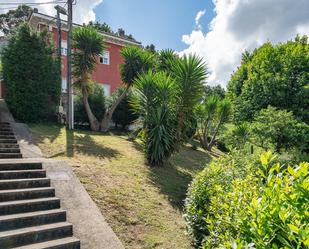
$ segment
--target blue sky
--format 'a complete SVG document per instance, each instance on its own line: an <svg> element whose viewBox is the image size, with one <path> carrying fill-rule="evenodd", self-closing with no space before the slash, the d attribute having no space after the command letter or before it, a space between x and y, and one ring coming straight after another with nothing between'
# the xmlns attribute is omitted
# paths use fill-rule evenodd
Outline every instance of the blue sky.
<svg viewBox="0 0 309 249"><path fill-rule="evenodd" d="M199 11L206 9L206 14L202 17L200 21L204 28L204 32L207 32L207 28L208 24L214 16L213 10L214 6L211 0L126 0L105 0L94 9L96 16L96 20L108 23L114 31L121 27L128 33L131 33L134 37L145 45L153 43L157 49L170 48L179 51L184 49L188 46L182 42L182 35L186 34L190 34L195 27L195 17Z"/></svg>

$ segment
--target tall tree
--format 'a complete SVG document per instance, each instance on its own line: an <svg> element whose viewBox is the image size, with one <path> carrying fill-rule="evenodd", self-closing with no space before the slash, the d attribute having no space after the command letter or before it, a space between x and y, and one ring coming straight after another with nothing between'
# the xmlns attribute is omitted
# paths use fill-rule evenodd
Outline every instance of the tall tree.
<svg viewBox="0 0 309 249"><path fill-rule="evenodd" d="M83 101L84 107L88 117L91 129L95 131L98 131L100 127L100 123L96 117L93 113L89 104L89 85L91 82L91 74L95 69L97 61L97 57L101 54L104 48L103 37L99 34L97 30L91 27L79 27L73 30L73 47L75 50L73 57L73 71L75 79L76 79L75 84L79 84L83 97Z"/></svg>
<svg viewBox="0 0 309 249"><path fill-rule="evenodd" d="M309 123L308 111L309 107L306 98L306 88L309 84L309 49L308 38L305 36L301 37L297 36L294 41L290 41L273 45L270 43L266 43L262 46L254 50L252 54L246 53L243 56L242 61L240 66L232 76L227 88L227 95L231 100L234 106L235 112L235 117L237 121L252 120L255 114L260 110L270 105L280 109L286 109L292 111L296 117Z"/></svg>
<svg viewBox="0 0 309 249"><path fill-rule="evenodd" d="M32 8L26 5L20 5L16 8L18 9L10 10L6 13L2 14L0 14L0 32L2 32L6 35L10 34L16 28L22 23L24 23L32 12Z"/></svg>
<svg viewBox="0 0 309 249"><path fill-rule="evenodd" d="M3 71L3 75L6 87L6 101L11 111L15 118L22 121L33 122L43 121L56 116L56 108L59 102L61 84L59 74L59 62L53 57L54 48L50 42L50 38L46 32L38 33L30 28L28 24L22 24L11 37L8 45L4 50L2 55Z"/></svg>
<svg viewBox="0 0 309 249"><path fill-rule="evenodd" d="M134 82L138 75L147 72L151 69L155 69L155 58L153 54L136 46L130 46L124 48L121 52L121 54L124 59L124 64L121 65L121 75L125 90L123 92L107 110L105 114L104 118L101 122L101 131L107 131L114 111L121 101L126 97L129 90L132 86Z"/></svg>

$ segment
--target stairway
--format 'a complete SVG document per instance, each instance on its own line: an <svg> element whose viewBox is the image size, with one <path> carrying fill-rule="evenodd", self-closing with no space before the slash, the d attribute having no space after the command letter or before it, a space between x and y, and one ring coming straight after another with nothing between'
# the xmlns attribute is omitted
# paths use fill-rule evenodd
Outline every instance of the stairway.
<svg viewBox="0 0 309 249"><path fill-rule="evenodd" d="M73 229L72 224L66 221L66 211L60 208L60 200L55 195L55 190L50 184L50 179L46 177L46 172L42 167L42 163L31 163L23 162L21 153L15 137L9 123L0 123L0 207L0 249L7 249L11 248L20 249L80 249L80 242L77 238L73 237ZM17 158L12 162L4 161L8 158Z"/></svg>
<svg viewBox="0 0 309 249"><path fill-rule="evenodd" d="M10 125L10 123L9 123L4 122L0 123L0 159L11 158L22 158L22 154L20 152L19 146L18 146L16 138Z"/></svg>

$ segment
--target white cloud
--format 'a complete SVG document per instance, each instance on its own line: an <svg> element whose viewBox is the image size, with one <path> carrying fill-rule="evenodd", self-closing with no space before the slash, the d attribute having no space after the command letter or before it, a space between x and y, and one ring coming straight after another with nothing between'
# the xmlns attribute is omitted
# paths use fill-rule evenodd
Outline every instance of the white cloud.
<svg viewBox="0 0 309 249"><path fill-rule="evenodd" d="M182 37L182 41L189 46L179 54L197 53L206 59L210 73L209 83L213 85L219 83L224 86L226 85L232 72L236 69L240 62L242 52L246 50L252 50L267 41L275 43L292 39L298 34L305 34L309 35L309 0L214 0L215 10L215 16L209 26L210 31L205 34L198 27L189 34Z"/></svg>
<svg viewBox="0 0 309 249"><path fill-rule="evenodd" d="M95 15L94 8L100 4L104 0L78 0L76 1L76 5L73 5L73 21L76 23L83 24L81 23L86 23L92 20L95 20ZM54 16L56 15L56 12L54 8L55 4L41 4L43 5L33 6L34 8L38 8L39 12ZM46 2L50 2L52 1L44 0L32 0L28 2L41 2L39 3ZM13 1L17 3L22 2L26 2L19 0ZM0 0L1 4L1 1L10 2L5 0ZM6 6L3 7L13 7L10 5ZM59 5L64 6L63 2ZM1 12L5 12L8 10L4 10ZM66 19L65 17L62 18ZM67 8L67 6L64 7Z"/></svg>
<svg viewBox="0 0 309 249"><path fill-rule="evenodd" d="M195 18L195 24L198 29L201 29L202 27L199 22L200 22L200 19L205 15L206 11L206 9L203 10L198 12Z"/></svg>

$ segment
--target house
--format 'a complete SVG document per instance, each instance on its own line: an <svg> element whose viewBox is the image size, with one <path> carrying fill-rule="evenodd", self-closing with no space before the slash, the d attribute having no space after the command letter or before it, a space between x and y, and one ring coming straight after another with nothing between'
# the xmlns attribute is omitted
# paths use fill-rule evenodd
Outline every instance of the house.
<svg viewBox="0 0 309 249"><path fill-rule="evenodd" d="M105 95L108 96L116 90L122 83L120 75L120 66L123 62L120 52L123 47L130 45L141 46L141 43L127 37L122 31L117 34L112 33L100 32L103 37L106 44L106 48L100 57L96 58L98 62L96 68L92 76L92 80L97 83L102 85L104 89ZM56 23L56 18L51 16L39 13L36 8L29 18L28 21L31 26L38 31L47 30L51 33L52 37L55 47L57 47L58 35L58 31ZM62 39L61 43L62 61L62 92L65 93L67 86L67 69L66 65L67 59L67 22L62 19L62 31L61 35ZM77 24L73 24L73 28L81 25Z"/></svg>

